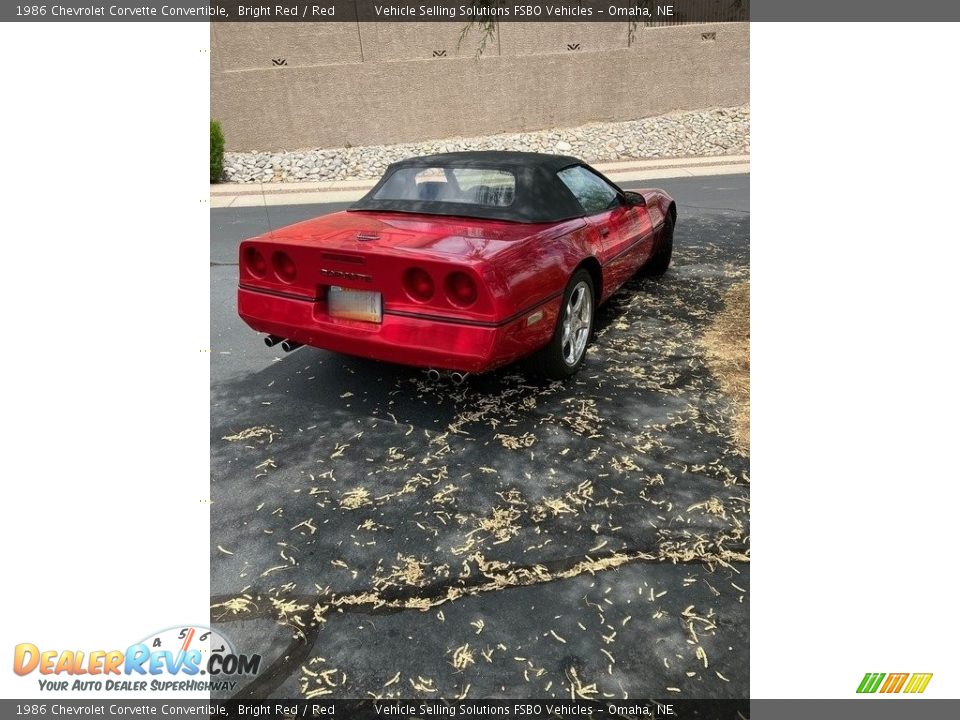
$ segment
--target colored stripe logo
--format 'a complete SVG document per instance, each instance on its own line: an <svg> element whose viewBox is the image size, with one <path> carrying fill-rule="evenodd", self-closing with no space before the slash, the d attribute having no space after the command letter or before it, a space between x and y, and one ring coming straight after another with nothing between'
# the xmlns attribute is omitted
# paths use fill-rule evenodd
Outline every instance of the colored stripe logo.
<svg viewBox="0 0 960 720"><path fill-rule="evenodd" d="M880 693L884 694L899 693L919 694L924 692L932 677L933 673L866 673L856 691L857 693L864 694Z"/></svg>

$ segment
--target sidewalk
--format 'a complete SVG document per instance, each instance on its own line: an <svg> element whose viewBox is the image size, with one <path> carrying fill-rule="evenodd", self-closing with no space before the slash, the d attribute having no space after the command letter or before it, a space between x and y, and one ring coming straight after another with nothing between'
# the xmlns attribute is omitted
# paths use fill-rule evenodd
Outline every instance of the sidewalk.
<svg viewBox="0 0 960 720"><path fill-rule="evenodd" d="M358 179L345 181L221 184L211 185L210 207L217 208L353 202L363 196L377 181ZM640 159L592 163L593 167L617 183L634 184L640 181L669 178L749 173L749 155L688 158Z"/></svg>

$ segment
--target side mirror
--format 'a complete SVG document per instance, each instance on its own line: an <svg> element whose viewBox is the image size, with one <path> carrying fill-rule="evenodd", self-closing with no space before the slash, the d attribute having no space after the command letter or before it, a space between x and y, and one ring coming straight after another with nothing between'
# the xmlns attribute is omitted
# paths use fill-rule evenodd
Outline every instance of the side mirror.
<svg viewBox="0 0 960 720"><path fill-rule="evenodd" d="M627 206L646 206L645 198L641 194L631 191L625 191L624 194Z"/></svg>

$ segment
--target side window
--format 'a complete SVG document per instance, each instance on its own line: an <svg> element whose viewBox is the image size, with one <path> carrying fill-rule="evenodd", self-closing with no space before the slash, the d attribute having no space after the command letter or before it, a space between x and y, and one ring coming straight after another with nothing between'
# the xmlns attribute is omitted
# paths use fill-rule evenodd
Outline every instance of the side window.
<svg viewBox="0 0 960 720"><path fill-rule="evenodd" d="M617 204L618 195L615 189L602 179L582 166L572 166L559 172L558 176L579 202L585 212L589 215L595 214L611 208Z"/></svg>

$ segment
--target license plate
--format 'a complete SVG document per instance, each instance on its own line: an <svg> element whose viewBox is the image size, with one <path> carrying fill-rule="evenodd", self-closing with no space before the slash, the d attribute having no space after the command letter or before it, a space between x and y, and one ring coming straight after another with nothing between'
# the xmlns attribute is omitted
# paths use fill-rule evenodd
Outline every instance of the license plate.
<svg viewBox="0 0 960 720"><path fill-rule="evenodd" d="M381 293L377 292L355 290L334 286L330 286L328 296L328 312L331 317L378 323L382 323L382 302Z"/></svg>

